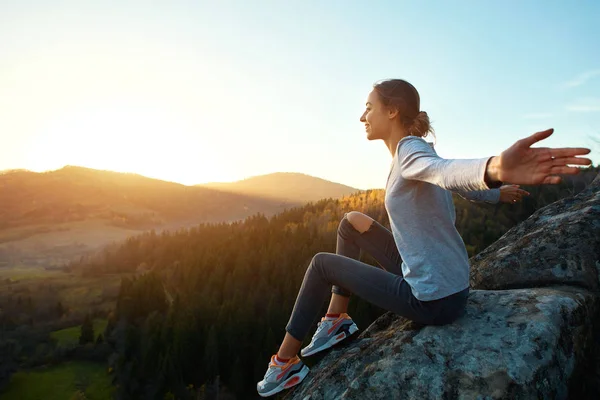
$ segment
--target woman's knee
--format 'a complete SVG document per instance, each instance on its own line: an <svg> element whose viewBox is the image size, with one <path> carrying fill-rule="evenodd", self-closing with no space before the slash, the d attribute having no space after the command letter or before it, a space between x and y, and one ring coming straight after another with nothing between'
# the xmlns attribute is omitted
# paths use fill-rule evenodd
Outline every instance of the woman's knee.
<svg viewBox="0 0 600 400"><path fill-rule="evenodd" d="M370 217L360 212L355 211L351 211L345 215L344 219L346 219L352 226L356 230L360 233L366 232L371 226L374 220Z"/></svg>
<svg viewBox="0 0 600 400"><path fill-rule="evenodd" d="M330 266L334 264L335 258L340 257L335 254L326 252L319 252L313 256L309 268L316 271L317 273L324 274L326 269Z"/></svg>
<svg viewBox="0 0 600 400"><path fill-rule="evenodd" d="M316 254L315 254L312 259L310 265L314 267L320 266L324 264L325 263L327 258L332 254L330 253L324 252L320 252Z"/></svg>

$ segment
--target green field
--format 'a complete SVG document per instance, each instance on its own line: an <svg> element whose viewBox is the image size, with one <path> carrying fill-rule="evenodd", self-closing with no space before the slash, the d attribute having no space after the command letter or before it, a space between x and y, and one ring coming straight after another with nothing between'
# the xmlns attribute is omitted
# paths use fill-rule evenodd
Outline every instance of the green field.
<svg viewBox="0 0 600 400"><path fill-rule="evenodd" d="M114 388L111 384L110 377L106 371L106 367L100 364L80 362L68 362L52 367L27 371L19 371L13 375L6 391L0 394L0 400L68 400L82 398L93 400L111 400ZM76 397L78 390L86 396Z"/></svg>
<svg viewBox="0 0 600 400"><path fill-rule="evenodd" d="M72 327L52 332L50 333L51 338L56 339L58 346L63 346L74 345L78 344L81 331L81 325ZM96 339L99 334L103 334L106 328L107 324L107 319L96 319L93 321L94 329L94 334Z"/></svg>
<svg viewBox="0 0 600 400"><path fill-rule="evenodd" d="M25 300L29 298L36 307L42 304L56 304L60 301L66 314L71 316L75 315L82 320L85 314L92 310L99 310L107 313L114 308L121 281L121 275L116 274L96 276L83 276L78 272L72 273L54 270L46 270L42 267L20 266L0 267L0 303L14 301L20 299Z"/></svg>
<svg viewBox="0 0 600 400"><path fill-rule="evenodd" d="M64 276L64 272L57 270L47 270L41 267L19 265L17 266L0 268L0 281L9 280L13 282L41 279L51 279Z"/></svg>

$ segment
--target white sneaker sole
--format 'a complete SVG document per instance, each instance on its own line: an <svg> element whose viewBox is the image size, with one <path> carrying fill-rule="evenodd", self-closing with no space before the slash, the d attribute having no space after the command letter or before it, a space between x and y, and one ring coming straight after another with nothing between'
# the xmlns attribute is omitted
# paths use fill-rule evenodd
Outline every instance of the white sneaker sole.
<svg viewBox="0 0 600 400"><path fill-rule="evenodd" d="M308 373L309 369L305 364L301 370L297 373L291 376L280 384L280 385L268 392L262 393L257 393L262 397L267 397L275 394L295 386L301 383Z"/></svg>
<svg viewBox="0 0 600 400"><path fill-rule="evenodd" d="M357 326L354 322L349 329L349 334L346 334L346 332L343 332L333 337L318 348L314 348L306 352L301 351L301 356L306 357L327 349L342 341L357 331L359 330Z"/></svg>

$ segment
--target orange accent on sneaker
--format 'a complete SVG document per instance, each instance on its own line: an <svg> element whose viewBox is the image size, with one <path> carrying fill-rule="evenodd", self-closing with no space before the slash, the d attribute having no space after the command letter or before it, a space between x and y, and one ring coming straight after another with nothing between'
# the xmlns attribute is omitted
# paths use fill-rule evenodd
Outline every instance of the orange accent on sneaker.
<svg viewBox="0 0 600 400"><path fill-rule="evenodd" d="M345 333L343 332L337 336L337 339L341 339L345 337Z"/></svg>
<svg viewBox="0 0 600 400"><path fill-rule="evenodd" d="M277 375L277 380L282 379L285 374L291 367L300 362L300 359L296 356L283 366L275 365L276 367L281 368L281 373Z"/></svg>
<svg viewBox="0 0 600 400"><path fill-rule="evenodd" d="M296 376L295 376L284 385L284 388L288 388L296 384L300 379L300 377Z"/></svg>
<svg viewBox="0 0 600 400"><path fill-rule="evenodd" d="M274 360L281 365L284 365L291 360L290 358L286 359L283 359L276 355L275 354Z"/></svg>
<svg viewBox="0 0 600 400"><path fill-rule="evenodd" d="M346 314L342 314L336 321L328 331L328 334L330 334L347 318L345 318Z"/></svg>

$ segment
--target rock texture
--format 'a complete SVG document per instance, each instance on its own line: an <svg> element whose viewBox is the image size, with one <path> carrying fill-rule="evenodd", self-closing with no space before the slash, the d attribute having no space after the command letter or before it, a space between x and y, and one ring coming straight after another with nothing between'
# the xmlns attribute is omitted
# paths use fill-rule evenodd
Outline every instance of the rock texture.
<svg viewBox="0 0 600 400"><path fill-rule="evenodd" d="M575 196L561 200L539 210L524 222L514 227L493 244L471 259L471 287L482 289L500 289L549 286L555 284L565 284L588 288L595 291L600 290L600 175L587 188Z"/></svg>
<svg viewBox="0 0 600 400"><path fill-rule="evenodd" d="M473 398L512 399L566 398L569 391L569 384L578 364L585 360L586 350L592 347L589 310L597 308L597 300L591 293L577 292L569 288L555 289L541 288L498 291L473 290L465 316L455 323L444 327L416 327L404 319L386 314L390 325L367 330L353 343L343 348L334 350L316 366L291 398L316 400L327 399L466 399Z"/></svg>
<svg viewBox="0 0 600 400"><path fill-rule="evenodd" d="M385 314L353 341L328 353L315 365L303 383L283 397L291 400L368 399L573 399L600 398L598 380L600 301L598 290L600 282L600 176L577 196L553 204L538 211L526 221L508 232L492 246L472 259L471 292L466 315L454 323L446 326L420 326L390 313Z"/></svg>

